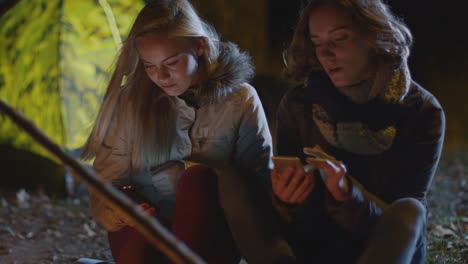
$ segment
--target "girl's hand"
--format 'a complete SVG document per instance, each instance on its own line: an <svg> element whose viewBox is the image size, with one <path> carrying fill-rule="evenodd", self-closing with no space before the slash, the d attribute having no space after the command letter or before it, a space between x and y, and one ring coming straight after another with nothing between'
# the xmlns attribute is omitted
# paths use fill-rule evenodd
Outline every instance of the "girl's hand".
<svg viewBox="0 0 468 264"><path fill-rule="evenodd" d="M143 209L144 212L149 215L154 215L156 213L156 209L148 204L149 203L143 203L138 205L139 208Z"/></svg>
<svg viewBox="0 0 468 264"><path fill-rule="evenodd" d="M326 176L322 178L328 190L331 194L335 200L342 202L347 201L350 197L350 192L347 180L345 176L347 172L346 166L340 161L336 160L336 158L330 155L323 151L321 147L317 145L313 148L304 148L304 153L315 157L310 157L306 159L307 163L311 164L320 169L322 176Z"/></svg>
<svg viewBox="0 0 468 264"><path fill-rule="evenodd" d="M139 208L144 211L144 213L148 214L149 215L153 215L156 213L156 209L148 204L149 203L142 203L138 205L138 209ZM134 227L133 221L129 218L125 216L121 215L118 215L119 219L124 223L129 226Z"/></svg>
<svg viewBox="0 0 468 264"><path fill-rule="evenodd" d="M275 169L271 170L271 175L272 187L274 195L281 201L286 203L297 204L302 204L307 198L312 191L315 185L315 179L312 174L312 172L305 172L302 166L294 167L288 167L280 173Z"/></svg>

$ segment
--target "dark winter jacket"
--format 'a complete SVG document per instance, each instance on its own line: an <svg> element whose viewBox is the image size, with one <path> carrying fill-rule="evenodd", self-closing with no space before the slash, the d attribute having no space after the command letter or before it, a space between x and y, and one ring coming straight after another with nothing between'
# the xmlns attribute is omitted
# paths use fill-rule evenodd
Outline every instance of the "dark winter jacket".
<svg viewBox="0 0 468 264"><path fill-rule="evenodd" d="M296 87L287 92L280 103L277 118L277 154L304 157L303 148L319 145L328 153L345 164L352 183L352 198L344 203L337 203L327 192L323 184L319 184L302 208L293 208L287 212L292 221L303 213L314 214L310 210L320 209L334 223L322 222L317 225L336 225L360 238L367 233L373 222L387 205L400 198L411 197L419 200L425 204L425 198L438 163L442 148L445 126L445 118L442 108L433 95L413 81L408 84L408 88L397 103L388 103L378 97L364 104L355 104L337 90L326 77L318 75L305 86ZM322 104L331 108L327 111L336 112L340 119L352 122L358 121L363 123L370 129L375 131L391 125L395 134L391 143L387 149L379 153L365 154L353 153L331 144L326 140L313 119L313 106Z"/></svg>

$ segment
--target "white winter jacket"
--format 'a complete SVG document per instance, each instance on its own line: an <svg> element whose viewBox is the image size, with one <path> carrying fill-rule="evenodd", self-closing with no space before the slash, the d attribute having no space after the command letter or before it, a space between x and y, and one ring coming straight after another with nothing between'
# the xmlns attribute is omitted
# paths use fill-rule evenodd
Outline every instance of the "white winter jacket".
<svg viewBox="0 0 468 264"><path fill-rule="evenodd" d="M260 101L254 88L245 83L216 103L204 105L198 109L188 106L183 99L172 97L177 108L176 139L171 150L171 160L185 160L203 164L213 167L220 168L230 165L244 169L253 169L258 177L267 177L272 153L272 141L266 118ZM130 181L140 187L140 191L154 204L158 205L160 214L170 219L175 205L175 195L174 190L175 176L162 171L152 176L149 168L135 175L130 173L130 153L125 135L119 134L108 135L103 145L97 152L93 167L97 173L109 182ZM110 231L115 231L124 225L114 214L110 208L100 201L95 195L90 195L90 202L95 220Z"/></svg>
<svg viewBox="0 0 468 264"><path fill-rule="evenodd" d="M221 50L215 69L207 80L190 96L198 105L197 109L188 105L184 99L177 97L169 97L173 102L174 109L167 110L176 112L176 123L175 140L171 148L170 159L191 161L215 168L221 168L231 166L240 170L250 171L251 177L257 177L268 178L272 149L272 140L262 105L254 88L246 82L253 76L253 69L249 56L242 52L232 43L222 43ZM145 169L137 173L131 173L131 153L129 145L131 141L126 134L126 130L113 124L102 145L96 152L94 166L95 171L107 181L115 184L132 183L138 187L138 191L157 207L159 214L168 219L172 218L175 202L174 187L176 183L176 175L163 171L153 175L150 170L151 164ZM124 225L114 214L112 210L91 191L90 204L95 220L111 232L117 230ZM245 197L237 203L249 203L249 198ZM220 184L232 185L236 179L231 180Z"/></svg>

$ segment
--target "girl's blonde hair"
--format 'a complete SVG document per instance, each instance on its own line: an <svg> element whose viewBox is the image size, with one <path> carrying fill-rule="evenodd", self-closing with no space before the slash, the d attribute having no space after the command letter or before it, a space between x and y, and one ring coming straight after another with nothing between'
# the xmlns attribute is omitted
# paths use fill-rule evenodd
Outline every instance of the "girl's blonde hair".
<svg viewBox="0 0 468 264"><path fill-rule="evenodd" d="M125 135L126 149L131 154L131 168L135 172L149 165L154 166L161 164L169 160L175 127L175 112L170 98L149 79L139 58L135 44L136 39L147 34L165 33L170 37L182 37L192 39L202 38L204 42L204 54L199 59L199 72L202 78L206 78L211 64L217 60L219 53L219 38L214 29L200 18L191 4L186 0L157 0L149 3L140 11L131 29L127 39L123 44L113 73L105 94L102 105L91 133L85 145L83 157L88 159L94 157L97 151L104 143L104 139L111 133Z"/></svg>
<svg viewBox="0 0 468 264"><path fill-rule="evenodd" d="M283 56L285 67L285 76L295 81L303 82L307 77L311 70L318 70L322 68L316 56L315 51L310 38L308 23L311 12L320 6L326 4L331 4L348 14L361 30L374 36L376 41L373 44L375 55L381 58L396 60L406 59L409 55L412 42L412 35L410 31L403 22L394 15L386 4L380 0L310 0L306 6L302 9L290 46L284 51Z"/></svg>

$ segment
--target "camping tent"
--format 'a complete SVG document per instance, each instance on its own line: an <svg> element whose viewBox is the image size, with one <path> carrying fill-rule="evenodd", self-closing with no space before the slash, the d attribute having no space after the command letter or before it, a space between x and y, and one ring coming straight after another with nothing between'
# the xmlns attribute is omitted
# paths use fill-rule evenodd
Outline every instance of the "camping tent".
<svg viewBox="0 0 468 264"><path fill-rule="evenodd" d="M30 1L20 1L5 12L3 8L0 20L0 98L30 119L50 138L65 149L72 150L82 146L91 127L101 100L113 61L114 61L121 42L144 2L135 0L34 0ZM8 119L0 114L0 165L4 181L1 188L36 188L42 184L48 193L63 194L65 170L52 155L35 142Z"/></svg>
<svg viewBox="0 0 468 264"><path fill-rule="evenodd" d="M67 0L35 0L33 1L20 1L0 18L0 97L32 120L53 140L67 149L76 149L83 145L97 111L109 74L110 67L123 38L143 4L143 1L127 0L85 0L81 1ZM0 144L13 146L18 149L27 150L45 156L50 156L7 119L0 115Z"/></svg>

